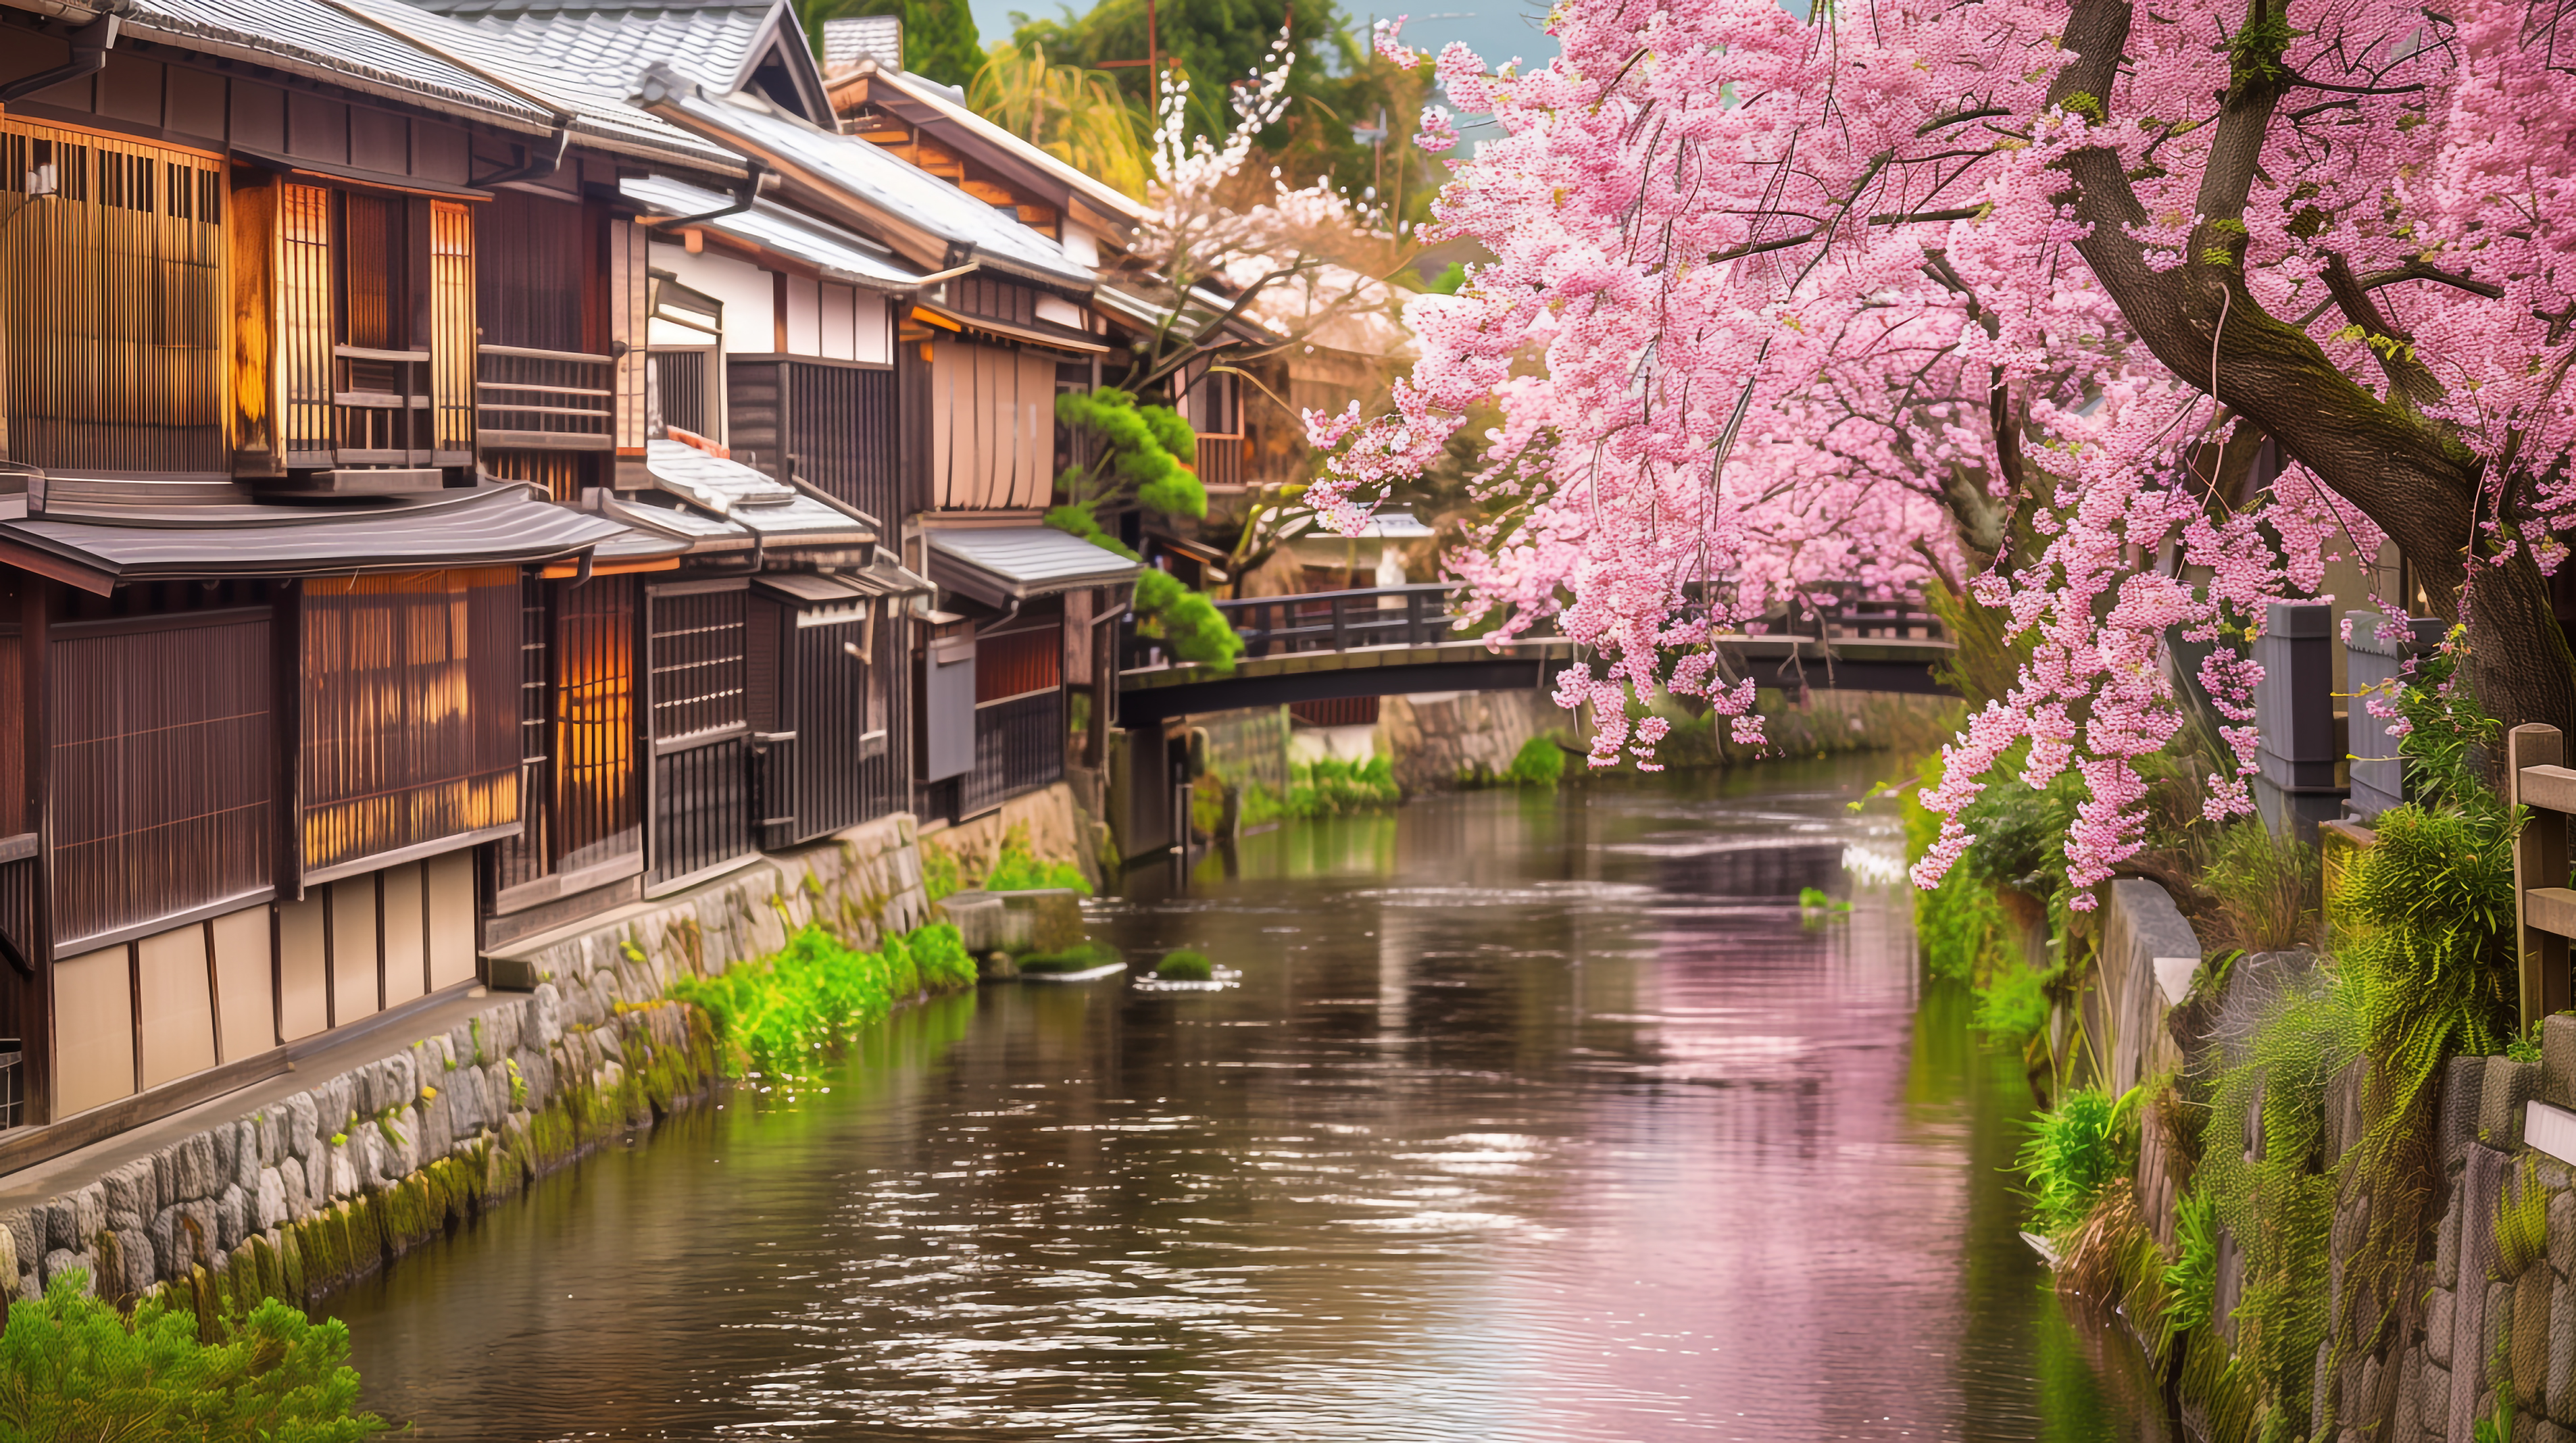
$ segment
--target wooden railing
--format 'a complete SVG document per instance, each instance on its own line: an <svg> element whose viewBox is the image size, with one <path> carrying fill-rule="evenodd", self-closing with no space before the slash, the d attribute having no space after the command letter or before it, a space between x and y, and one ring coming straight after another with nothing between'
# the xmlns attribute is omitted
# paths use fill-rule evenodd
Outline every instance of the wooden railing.
<svg viewBox="0 0 2576 1443"><path fill-rule="evenodd" d="M1451 583L1426 584L1221 601L1214 604L1246 643L1245 656L1255 658L1292 653L1343 651L1370 646L1427 645L1458 639L1452 631ZM1137 635L1132 614L1121 626L1120 668L1130 670L1163 664L1160 640Z"/></svg>
<svg viewBox="0 0 2576 1443"><path fill-rule="evenodd" d="M435 445L431 374L432 355L429 351L387 350L343 345L333 348L337 383L333 396L337 464L356 466L425 466L435 463Z"/></svg>
<svg viewBox="0 0 2576 1443"><path fill-rule="evenodd" d="M614 359L608 356L486 344L477 348L476 411L480 444L491 448L549 450L614 450Z"/></svg>
<svg viewBox="0 0 2576 1443"><path fill-rule="evenodd" d="M1050 784L1062 778L1066 748L1063 690L1053 689L980 705L975 712L976 760L974 768L960 778L960 816L981 812L1013 796Z"/></svg>
<svg viewBox="0 0 2576 1443"><path fill-rule="evenodd" d="M2515 876L2520 966L2520 1015L2526 1028L2543 1017L2568 1009L2571 1003L2569 938L2576 937L2576 890L2569 889L2568 819L2576 813L2576 771L2566 767L2565 740L2557 728L2539 724L2516 726L2507 737L2509 801L2532 811L2516 841Z"/></svg>
<svg viewBox="0 0 2576 1443"><path fill-rule="evenodd" d="M1856 585L1834 584L1806 587L1801 605L1776 607L1763 621L1769 634L1806 636L1826 640L1850 638L1943 640L1946 636L1940 619L1917 596L1871 596Z"/></svg>
<svg viewBox="0 0 2576 1443"><path fill-rule="evenodd" d="M1196 439L1194 469L1203 487L1211 492L1236 489L1242 486L1244 438L1238 434L1216 434L1202 433Z"/></svg>

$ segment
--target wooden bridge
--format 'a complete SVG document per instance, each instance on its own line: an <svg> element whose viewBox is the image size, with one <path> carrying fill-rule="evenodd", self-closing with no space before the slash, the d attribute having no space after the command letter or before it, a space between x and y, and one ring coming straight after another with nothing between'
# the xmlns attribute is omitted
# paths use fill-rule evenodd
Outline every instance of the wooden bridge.
<svg viewBox="0 0 2576 1443"><path fill-rule="evenodd" d="M1575 657L1576 646L1560 636L1527 636L1498 646L1458 633L1455 584L1425 584L1216 602L1247 645L1232 674L1173 660L1155 637L1137 635L1133 614L1121 622L1118 722L1131 729L1187 715L1296 702L1431 692L1514 690L1547 687ZM1723 640L1738 668L1766 688L1945 694L1934 672L1954 651L1935 618L1913 603L1845 598L1828 609L1794 622L1784 616L1758 634L1733 635Z"/></svg>

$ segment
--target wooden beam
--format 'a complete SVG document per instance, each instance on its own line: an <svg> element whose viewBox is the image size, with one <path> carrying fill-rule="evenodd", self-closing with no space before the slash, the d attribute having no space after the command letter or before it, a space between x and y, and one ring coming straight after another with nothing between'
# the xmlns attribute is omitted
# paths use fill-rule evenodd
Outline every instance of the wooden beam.
<svg viewBox="0 0 2576 1443"><path fill-rule="evenodd" d="M2568 1009L2571 1002L2569 933L2576 930L2576 895L2566 889L2570 876L2566 815L2538 798L2556 793L2556 776L2576 776L2565 771L2565 739L2556 728L2539 724L2516 726L2507 737L2510 803L2544 807L2525 825L2515 843L2521 1027L2530 1029L2543 1017Z"/></svg>
<svg viewBox="0 0 2576 1443"><path fill-rule="evenodd" d="M2523 769L2519 775L2517 793L2521 805L2535 809L2576 814L2576 770L2557 765L2533 765Z"/></svg>

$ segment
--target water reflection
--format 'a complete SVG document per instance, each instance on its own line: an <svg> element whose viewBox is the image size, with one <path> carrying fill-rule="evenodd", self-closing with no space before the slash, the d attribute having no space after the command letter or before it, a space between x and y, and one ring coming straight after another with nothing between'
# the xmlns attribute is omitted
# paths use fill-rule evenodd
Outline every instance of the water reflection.
<svg viewBox="0 0 2576 1443"><path fill-rule="evenodd" d="M1853 879L1844 857L1893 849L1892 819L1844 809L1868 778L1848 768L1646 788L1473 795L1274 831L1096 909L1096 927L1139 954L1192 945L1246 974L1229 993L1139 996L1113 986L1018 986L909 1016L795 1111L712 1110L554 1181L344 1302L374 1405L438 1438L1164 1437L1217 1439L2136 1438L2141 1388L2125 1355L2059 1314L2016 1230L2006 1163L2027 1101L2016 1060L1969 1046L1961 997L1918 990L1901 891ZM1847 916L1799 911L1801 886L1852 897Z"/></svg>

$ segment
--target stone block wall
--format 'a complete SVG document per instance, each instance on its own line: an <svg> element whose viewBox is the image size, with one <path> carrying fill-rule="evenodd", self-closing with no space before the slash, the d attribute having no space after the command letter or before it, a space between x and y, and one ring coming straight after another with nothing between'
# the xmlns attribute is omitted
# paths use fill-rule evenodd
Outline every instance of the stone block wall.
<svg viewBox="0 0 2576 1443"><path fill-rule="evenodd" d="M1387 696L1381 705L1378 727L1380 747L1390 758L1395 780L1407 795L1456 789L1463 775L1506 771L1522 746L1533 736L1560 734L1573 741L1576 731L1574 716L1556 705L1547 691L1459 693L1434 697Z"/></svg>
<svg viewBox="0 0 2576 1443"><path fill-rule="evenodd" d="M2426 1300L2419 1316L2402 1317L2387 1355L2396 1359L2390 1438L2397 1443L2472 1443L2479 1420L2493 1417L2500 1389L2511 1391L2515 1443L2576 1443L2576 1192L2567 1163L2523 1145L2526 1105L2535 1099L2576 1107L2576 1017L2558 1016L2544 1023L2544 1062L2523 1064L2502 1056L2453 1058L2442 1075L2437 1133L2448 1193L2427 1266L2419 1270L2413 1294ZM2367 1425L2382 1401L2373 1384L2385 1370L2377 1356L2340 1368L2320 1367L2318 1417L2329 1403L2353 1425ZM2545 1207L2546 1227L2535 1250L2498 1219L2527 1207ZM2333 1273L2340 1288L2348 1241L2362 1220L2338 1217Z"/></svg>
<svg viewBox="0 0 2576 1443"><path fill-rule="evenodd" d="M778 950L797 927L821 920L862 948L930 921L912 817L896 815L845 833L833 843L766 861L692 891L603 919L597 926L522 952L541 979L529 995L498 994L449 1029L388 1044L383 1055L195 1132L0 1217L0 1286L16 1298L35 1298L56 1275L78 1268L102 1296L124 1299L165 1287L183 1289L201 1310L273 1295L304 1303L368 1274L490 1202L617 1136L688 1106L719 1078L716 1038L705 1014L662 995L676 976L717 972Z"/></svg>

